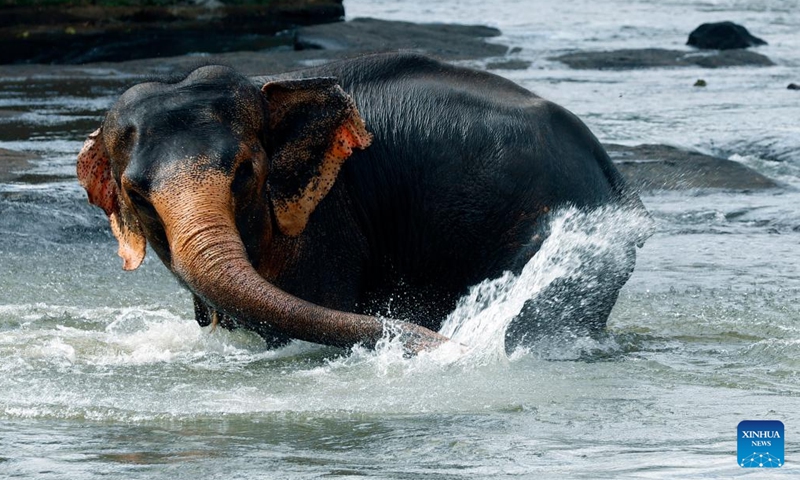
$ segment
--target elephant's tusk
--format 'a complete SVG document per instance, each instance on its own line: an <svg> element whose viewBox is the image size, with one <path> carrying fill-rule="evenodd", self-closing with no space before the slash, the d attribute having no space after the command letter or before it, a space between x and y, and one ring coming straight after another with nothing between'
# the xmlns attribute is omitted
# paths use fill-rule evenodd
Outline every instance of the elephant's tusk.
<svg viewBox="0 0 800 480"><path fill-rule="evenodd" d="M209 333L213 333L216 329L219 322L219 316L216 310L213 310L211 316L211 328Z"/></svg>

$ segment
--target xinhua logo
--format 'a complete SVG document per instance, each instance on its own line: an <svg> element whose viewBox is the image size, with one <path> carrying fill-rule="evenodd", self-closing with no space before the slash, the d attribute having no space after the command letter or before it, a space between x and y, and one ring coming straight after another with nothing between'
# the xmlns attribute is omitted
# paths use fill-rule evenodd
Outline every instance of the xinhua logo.
<svg viewBox="0 0 800 480"><path fill-rule="evenodd" d="M738 433L737 449L739 466L746 468L774 468L781 467L784 463L784 426L781 421L769 420L746 420L740 422L737 429Z"/></svg>

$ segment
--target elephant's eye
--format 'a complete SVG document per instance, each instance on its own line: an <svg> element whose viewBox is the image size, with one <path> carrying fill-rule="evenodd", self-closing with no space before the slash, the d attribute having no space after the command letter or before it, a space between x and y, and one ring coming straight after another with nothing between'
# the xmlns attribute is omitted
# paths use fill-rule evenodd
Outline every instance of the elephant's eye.
<svg viewBox="0 0 800 480"><path fill-rule="evenodd" d="M250 185L254 178L254 173L252 161L244 161L237 167L231 187L232 192L237 193L245 193L246 190Z"/></svg>

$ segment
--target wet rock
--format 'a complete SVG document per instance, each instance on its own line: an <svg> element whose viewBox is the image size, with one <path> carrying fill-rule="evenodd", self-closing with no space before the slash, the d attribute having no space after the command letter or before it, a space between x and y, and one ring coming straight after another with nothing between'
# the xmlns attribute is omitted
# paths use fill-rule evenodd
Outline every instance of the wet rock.
<svg viewBox="0 0 800 480"><path fill-rule="evenodd" d="M143 58L166 57L199 52L213 53L246 50L255 51L282 45L291 45L292 36L276 34L299 26L340 21L344 15L342 0L218 0L202 2L171 0L105 0L58 2L30 2L18 0L16 4L0 6L0 59L0 63L44 63L77 64L104 61L123 61Z"/></svg>
<svg viewBox="0 0 800 480"><path fill-rule="evenodd" d="M752 190L778 187L777 183L740 163L725 159L663 145L650 145L626 146L614 144L608 144L604 146L617 167L632 186L640 190L678 190L711 188L737 190Z"/></svg>
<svg viewBox="0 0 800 480"><path fill-rule="evenodd" d="M25 174L24 171L31 168L31 161L39 158L37 155L26 152L21 152L0 148L0 183L5 183L15 181L19 181L20 177Z"/></svg>
<svg viewBox="0 0 800 480"><path fill-rule="evenodd" d="M794 83L790 83L787 87L787 89L792 90L800 90L800 85Z"/></svg>
<svg viewBox="0 0 800 480"><path fill-rule="evenodd" d="M702 79L698 79L693 85L695 87L705 87L707 86L707 82L706 81Z"/></svg>
<svg viewBox="0 0 800 480"><path fill-rule="evenodd" d="M509 50L506 46L484 42L484 38L500 36L501 32L494 28L476 25L438 24L422 24L366 18L356 18L351 21L306 27L296 30L295 50L345 50L362 53L403 49L411 49L425 52L449 59L472 59L504 55Z"/></svg>
<svg viewBox="0 0 800 480"><path fill-rule="evenodd" d="M706 68L713 68L743 66L771 66L775 64L766 56L746 50L727 50L700 52L660 49L621 49L623 50L592 52L576 52L550 58L550 60L560 61L575 69L617 70L661 67L675 67L698 66Z"/></svg>
<svg viewBox="0 0 800 480"><path fill-rule="evenodd" d="M224 64L232 67L244 74L253 76L281 72L371 52L404 49L426 52L447 60L467 60L503 56L508 50L507 46L486 42L485 38L500 35L499 29L480 26L428 24L419 24L361 18L350 21L316 25L298 28L292 34L288 45L264 51L242 51L211 54L201 56L187 55L165 58L151 58L109 63L101 62L82 65L0 65L0 77L18 78L53 75L58 77L93 78L103 79L121 74L148 76L167 76L184 74L202 65L213 64ZM302 45L295 50L296 43Z"/></svg>
<svg viewBox="0 0 800 480"><path fill-rule="evenodd" d="M687 45L693 46L702 49L716 49L720 50L739 49L747 48L752 46L767 45L766 41L754 36L743 26L729 21L724 22L704 23L691 32L688 38Z"/></svg>
<svg viewBox="0 0 800 480"><path fill-rule="evenodd" d="M488 62L486 66L486 70L524 70L531 66L531 62L523 60L515 59L508 59L510 60L505 60Z"/></svg>
<svg viewBox="0 0 800 480"><path fill-rule="evenodd" d="M700 52L687 53L682 60L691 65L695 65L706 68L719 68L741 66L745 66L766 67L775 65L769 58L764 55L749 51L743 50L724 50L720 51Z"/></svg>

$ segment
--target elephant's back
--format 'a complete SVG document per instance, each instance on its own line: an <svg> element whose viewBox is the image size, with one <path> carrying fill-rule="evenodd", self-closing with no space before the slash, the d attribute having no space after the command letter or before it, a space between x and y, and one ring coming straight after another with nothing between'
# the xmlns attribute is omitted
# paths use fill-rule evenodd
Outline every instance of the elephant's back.
<svg viewBox="0 0 800 480"><path fill-rule="evenodd" d="M344 166L338 182L358 208L363 227L384 251L377 255L392 259L394 269L435 279L450 278L457 283L478 281L508 268L510 259L521 244L529 242L545 213L566 204L590 207L606 203L614 197L614 189L601 163L608 158L593 135L569 112L494 74L453 66L416 54L383 54L363 57L291 74L296 77L334 76L355 101L374 139L370 148L356 152Z"/></svg>
<svg viewBox="0 0 800 480"><path fill-rule="evenodd" d="M614 176L615 170L602 147L584 124L567 110L532 93L508 80L489 73L450 65L416 54L370 56L329 67L331 74L339 75L342 87L352 95L369 129L374 135L373 145L353 159L370 159L378 164L365 167L370 173L381 167L389 178L404 178L450 196L458 208L465 207L463 197L468 196L485 208L488 204L497 204L488 211L502 212L511 200L520 203L527 209L544 206L551 208L562 203L588 207L606 203L618 194L621 179Z"/></svg>

